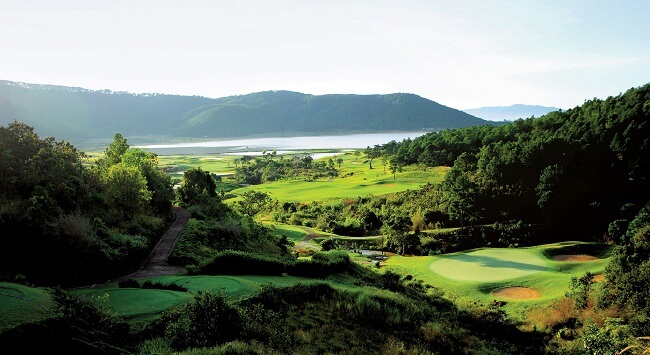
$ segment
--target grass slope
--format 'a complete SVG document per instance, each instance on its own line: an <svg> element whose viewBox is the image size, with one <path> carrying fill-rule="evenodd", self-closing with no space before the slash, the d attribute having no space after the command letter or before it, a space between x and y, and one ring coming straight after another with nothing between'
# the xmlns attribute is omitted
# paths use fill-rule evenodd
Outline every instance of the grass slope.
<svg viewBox="0 0 650 355"><path fill-rule="evenodd" d="M571 277L581 277L588 271L594 274L602 274L609 261L610 246L599 244L576 242L565 242L525 248L483 248L440 256L402 257L397 255L388 259L385 268L403 274L409 274L418 279L442 289L452 298L461 301L480 301L487 304L495 300L507 301L504 309L510 316L520 317L526 310L546 304L550 301L563 297L569 289ZM492 292L500 288L517 286L532 288L540 292L540 298L528 300L508 300L495 297ZM560 262L553 260L551 254L565 254L575 251L577 248L583 253L602 257L598 260L583 262Z"/></svg>
<svg viewBox="0 0 650 355"><path fill-rule="evenodd" d="M51 296L48 289L36 288L23 285L5 282L0 282L0 332L24 323L37 321L51 316L51 310L53 306Z"/></svg>
<svg viewBox="0 0 650 355"><path fill-rule="evenodd" d="M263 284L270 284L280 287L291 286L301 283L316 282L313 279L289 276L185 276L179 275L177 276L164 276L147 279L155 283L169 284L173 283L187 288L188 292L173 291L152 289L128 288L119 288L118 284L112 283L86 288L71 290L74 294L88 298L102 300L104 306L133 324L151 321L159 317L162 313L182 304L193 300L195 294L206 291L215 292L224 292L233 300L239 300L249 297L258 293ZM340 287L346 286L338 282L333 282Z"/></svg>
<svg viewBox="0 0 650 355"><path fill-rule="evenodd" d="M336 157L340 157L344 160L339 169L339 176L333 179L325 178L307 182L304 178L282 180L264 184L245 187L233 190L234 194L241 194L249 189L268 193L271 197L280 201L301 202L323 201L334 198L353 198L370 195L383 195L408 190L414 190L427 183L439 183L443 181L445 175L449 168L445 167L427 168L427 170L418 170L398 172L394 176L388 169L384 170L380 160L373 160L373 169L369 169L369 164L363 156L357 156L349 152Z"/></svg>

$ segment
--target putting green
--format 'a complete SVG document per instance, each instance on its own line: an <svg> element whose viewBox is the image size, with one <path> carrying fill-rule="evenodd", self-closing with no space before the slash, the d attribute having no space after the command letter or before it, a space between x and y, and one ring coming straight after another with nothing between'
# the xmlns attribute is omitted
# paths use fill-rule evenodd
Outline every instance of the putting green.
<svg viewBox="0 0 650 355"><path fill-rule="evenodd" d="M138 316L149 313L157 314L161 312L169 309L176 305L187 302L192 299L192 296L184 292L150 289L131 289L126 288L122 289L114 289L106 292L112 304L120 304L119 310L112 309L119 315L127 317L134 316ZM100 294L95 296L102 296Z"/></svg>
<svg viewBox="0 0 650 355"><path fill-rule="evenodd" d="M506 280L546 271L553 271L547 265L547 260L538 253L523 249L511 249L488 248L465 253L441 256L431 263L429 267L432 271L443 277L454 280L490 282Z"/></svg>

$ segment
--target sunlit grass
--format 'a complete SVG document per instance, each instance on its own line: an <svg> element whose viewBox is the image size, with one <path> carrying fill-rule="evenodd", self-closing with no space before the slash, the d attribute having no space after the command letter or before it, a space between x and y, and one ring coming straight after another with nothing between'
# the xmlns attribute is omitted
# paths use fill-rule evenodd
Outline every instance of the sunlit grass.
<svg viewBox="0 0 650 355"><path fill-rule="evenodd" d="M602 274L609 261L609 257L597 260L584 262L559 262L551 259L545 251L572 245L577 243L558 243L525 248L481 248L469 251L438 256L423 256L411 257L393 256L388 259L385 268L405 275L410 274L415 278L444 290L447 296L460 302L478 301L488 304L495 300L506 301L504 308L509 315L520 318L530 309L547 305L552 301L562 298L569 289L571 277L581 277L588 271L594 274ZM528 300L512 300L500 299L492 294L495 289L518 286L532 288L540 292L540 298ZM594 254L601 253L602 249L598 244L581 243L583 250L589 250L589 245L593 246Z"/></svg>
<svg viewBox="0 0 650 355"><path fill-rule="evenodd" d="M296 243L302 241L304 237L308 235L308 232L301 227L283 224L276 224L268 223L274 226L274 231L276 235L285 235L289 241Z"/></svg>
<svg viewBox="0 0 650 355"><path fill-rule="evenodd" d="M407 190L415 190L428 183L441 183L450 167L405 167L402 172L391 173L388 164L384 165L381 158L373 159L373 170L363 154L356 154L352 151L318 150L292 153L281 155L284 159L290 159L295 154L301 155L307 152L317 155L322 154L332 155L314 160L316 161L342 158L342 165L335 164L339 174L336 178L324 178L308 181L303 177L291 178L232 190L234 194L240 194L251 189L269 193L271 197L280 201L303 202L321 201L336 198L355 198L361 196L376 195L384 195ZM226 183L235 172L235 159L240 159L244 155L218 154L207 154L185 155L158 155L158 165L175 179L180 179L186 170L199 167L203 170L217 175L224 176ZM86 164L91 164L98 158L102 156L103 152L88 152L89 157Z"/></svg>
<svg viewBox="0 0 650 355"><path fill-rule="evenodd" d="M235 173L235 165L234 161L238 156L219 154L220 155L214 154L212 155L167 155L158 157L159 165L162 168L174 177L180 178L184 172L190 169L199 167L203 170L219 175L230 175Z"/></svg>
<svg viewBox="0 0 650 355"><path fill-rule="evenodd" d="M445 167L427 168L423 170L412 170L397 172L394 176L388 169L384 170L380 159L374 159L373 164L373 169L369 169L369 162L362 156L348 152L339 156L343 159L339 172L339 176L334 178L323 178L312 181L307 181L303 178L299 178L283 180L235 189L233 193L240 194L248 190L254 190L268 193L271 197L280 201L303 202L321 201L336 198L353 198L371 195L375 196L416 189L427 183L438 183L443 181L445 174L449 168Z"/></svg>

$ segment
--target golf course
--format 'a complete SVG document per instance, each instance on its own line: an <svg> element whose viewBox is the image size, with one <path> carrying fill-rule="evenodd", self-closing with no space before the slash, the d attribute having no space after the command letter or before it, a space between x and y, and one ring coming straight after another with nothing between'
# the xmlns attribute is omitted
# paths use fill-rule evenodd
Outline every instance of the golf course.
<svg viewBox="0 0 650 355"><path fill-rule="evenodd" d="M445 290L453 297L462 300L473 300L488 303L494 300L505 302L504 309L511 317L521 315L526 309L547 304L551 301L561 299L569 289L570 282L572 277L580 278L588 272L595 275L594 282L601 281L603 272L609 261L612 246L600 244L575 241L549 244L523 248L483 248L436 256L416 256L412 257L392 256L386 262L386 269L405 274L410 274L415 278Z"/></svg>

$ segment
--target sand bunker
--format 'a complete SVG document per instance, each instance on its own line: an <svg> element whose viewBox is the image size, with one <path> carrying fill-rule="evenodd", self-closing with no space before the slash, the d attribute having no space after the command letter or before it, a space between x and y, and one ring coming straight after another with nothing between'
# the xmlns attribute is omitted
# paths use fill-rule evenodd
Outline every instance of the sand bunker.
<svg viewBox="0 0 650 355"><path fill-rule="evenodd" d="M577 255L556 255L554 258L555 261L566 262L583 262L588 261L599 260L598 258L590 255L583 254L579 254Z"/></svg>
<svg viewBox="0 0 650 355"><path fill-rule="evenodd" d="M510 287L506 288L502 288L492 291L493 295L498 297L516 300L536 299L540 297L541 295L539 291L530 288L524 287Z"/></svg>

